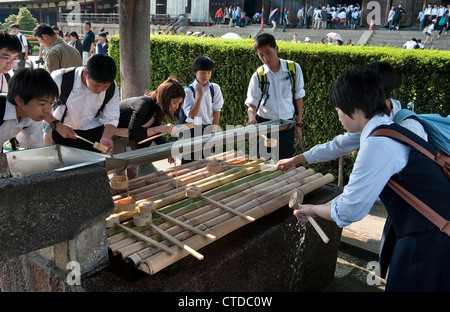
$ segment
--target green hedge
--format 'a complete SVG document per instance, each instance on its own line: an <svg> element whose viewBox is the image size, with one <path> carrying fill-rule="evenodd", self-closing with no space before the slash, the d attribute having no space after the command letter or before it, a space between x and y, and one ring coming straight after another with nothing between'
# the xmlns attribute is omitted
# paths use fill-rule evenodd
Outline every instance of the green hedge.
<svg viewBox="0 0 450 312"><path fill-rule="evenodd" d="M444 116L450 115L450 53L445 51L429 50L408 50L386 47L346 46L332 46L320 44L296 44L278 40L280 58L295 60L301 65L305 80L304 117L303 144L305 149L330 140L336 135L344 132L335 112L329 105L328 97L331 86L337 77L346 70L376 61L389 61L398 73L398 85L392 96L404 103L414 102L416 113L438 113ZM177 76L186 86L194 80L189 66L198 55L208 55L215 63L215 69L211 80L221 86L225 102L222 112L220 125L224 130L226 125L245 125L247 118L245 102L250 77L261 63L253 49L253 39L227 40L219 38L204 38L170 35L151 35L151 88L154 89L170 75ZM317 171L337 173L337 160L327 163L313 166ZM111 37L110 54L119 65L119 37ZM355 157L350 157L346 165L348 174Z"/></svg>

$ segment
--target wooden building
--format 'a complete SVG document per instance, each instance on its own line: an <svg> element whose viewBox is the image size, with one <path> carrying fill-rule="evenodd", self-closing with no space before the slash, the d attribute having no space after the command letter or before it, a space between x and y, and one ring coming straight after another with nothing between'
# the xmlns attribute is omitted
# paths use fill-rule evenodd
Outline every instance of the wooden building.
<svg viewBox="0 0 450 312"><path fill-rule="evenodd" d="M176 15L184 13L187 10L192 25L204 25L209 19L214 19L215 13L219 7L240 6L242 10L246 12L247 16L252 17L256 12L263 13L264 20L268 22L268 18L271 11L277 8L280 16L284 11L289 11L289 20L291 24L295 24L298 10L302 7L320 7L330 5L331 7L340 5L358 5L363 11L362 25L368 25L372 17L382 25L387 25L387 16L391 6L397 6L400 2L407 12L401 22L401 26L415 26L419 24L417 18L419 13L426 5L430 1L424 0L156 0L151 2L151 14L165 14ZM430 2L438 4L449 4L450 0L438 0Z"/></svg>
<svg viewBox="0 0 450 312"><path fill-rule="evenodd" d="M4 21L9 15L18 14L20 8L25 7L30 11L33 16L37 19L39 23L46 23L50 25L55 25L61 21L63 15L71 12L84 13L89 13L95 15L103 13L108 14L118 13L118 0L88 0L66 1L40 0L16 0L10 1L0 0L0 21Z"/></svg>

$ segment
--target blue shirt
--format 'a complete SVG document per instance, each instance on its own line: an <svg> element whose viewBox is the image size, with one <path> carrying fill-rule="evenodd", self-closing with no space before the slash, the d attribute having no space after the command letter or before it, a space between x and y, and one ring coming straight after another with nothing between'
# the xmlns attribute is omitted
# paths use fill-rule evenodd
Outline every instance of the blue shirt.
<svg viewBox="0 0 450 312"><path fill-rule="evenodd" d="M344 188L342 195L338 198L332 201L331 208L331 216L338 226L342 228L365 217L370 211L375 201L387 183L391 176L401 171L407 165L410 148L387 137L370 137L370 133L379 125L394 123L387 115L381 116L376 115L368 122L361 133L360 142L360 149L357 157L348 183Z"/></svg>

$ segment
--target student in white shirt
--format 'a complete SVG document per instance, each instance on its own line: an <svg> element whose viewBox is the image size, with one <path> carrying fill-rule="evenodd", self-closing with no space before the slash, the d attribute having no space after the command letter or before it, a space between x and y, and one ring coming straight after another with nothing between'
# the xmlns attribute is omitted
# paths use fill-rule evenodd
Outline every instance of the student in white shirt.
<svg viewBox="0 0 450 312"><path fill-rule="evenodd" d="M191 137L200 131L204 134L213 133L217 132L220 119L221 111L224 102L220 86L210 81L214 66L214 62L209 57L203 56L199 56L194 61L191 68L195 78L193 83L188 87L185 88L186 96L182 105L182 110L187 119L183 122L193 123L195 128L191 129ZM182 158L182 163L186 163L194 160L198 160L200 156L193 152L188 160L188 155ZM196 130L201 128L201 130Z"/></svg>
<svg viewBox="0 0 450 312"><path fill-rule="evenodd" d="M120 115L120 106L119 93L114 81L116 74L116 66L114 61L111 57L101 54L96 54L89 59L86 67L79 67L75 69L75 74L73 86L65 105L59 105L52 114L58 119L52 124L55 126L60 123L67 125L74 129L77 134L93 142L98 142L108 147L108 154L114 147L112 138L118 124ZM97 151L88 143L75 137L65 138L54 131L52 132L54 143L93 151ZM55 70L51 75L61 91L63 75L67 69ZM103 108L103 102L107 94L112 90L112 96Z"/></svg>
<svg viewBox="0 0 450 312"><path fill-rule="evenodd" d="M26 68L16 73L11 79L9 87L8 95L4 94L0 95L0 112L3 112L2 119L0 123L0 140L1 144L20 134L24 135L20 142L22 147L28 148L43 147L42 134L42 120L51 120L51 109L53 101L58 97L58 90L56 85L48 72L43 69L33 69Z"/></svg>
<svg viewBox="0 0 450 312"><path fill-rule="evenodd" d="M25 63L28 59L28 44L26 38L23 34L20 33L20 26L17 24L13 24L12 26L11 24L11 29L15 35L16 35L20 42L22 46L21 51L21 55L19 55L20 62L19 62L18 66L19 70L25 67Z"/></svg>
<svg viewBox="0 0 450 312"><path fill-rule="evenodd" d="M16 36L11 34L5 30L1 30L0 33L0 93L8 93L8 82L10 78L9 73L19 61L19 54L21 53L22 47L20 42Z"/></svg>
<svg viewBox="0 0 450 312"><path fill-rule="evenodd" d="M300 65L296 63L294 94L293 93L287 61L278 57L278 47L275 39L272 34L265 33L260 35L255 39L254 48L263 64L264 73L267 77L267 87L266 92L262 95L257 70L252 76L248 87L247 96L245 103L248 107L248 125L256 124L270 120L291 120L295 117L297 129L301 139L302 128L303 126L302 120L303 114L303 98L305 95L303 74ZM279 132L279 159L292 157L295 137L294 130L287 130Z"/></svg>

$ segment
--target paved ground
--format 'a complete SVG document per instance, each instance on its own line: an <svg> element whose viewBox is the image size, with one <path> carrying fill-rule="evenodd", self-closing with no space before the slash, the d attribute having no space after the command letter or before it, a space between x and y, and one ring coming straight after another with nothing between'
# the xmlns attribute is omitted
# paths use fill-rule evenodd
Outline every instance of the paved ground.
<svg viewBox="0 0 450 312"><path fill-rule="evenodd" d="M369 31L367 27L357 27L355 31L346 26L342 29L318 29L318 30L302 28L303 29L291 28L287 28L286 32L283 32L281 27L277 28L272 32L271 27L267 25L262 29L260 25L253 24L241 28L229 27L202 26L190 27L183 27L177 32L180 34L185 34L189 31L193 32L204 33L207 35L222 36L228 33L235 33L244 38L254 38L259 31L268 32L273 33L277 40L291 41L294 34L298 35L300 41L304 41L305 37L309 37L312 43L320 43L323 38L326 38L326 34L330 32L338 32L343 38L344 45L350 40L356 45L390 46L393 47L402 47L405 42L413 38L420 39L423 43L425 40L425 35L420 31L418 27L412 27L402 28L398 31L388 31L388 29L383 27L375 27L373 31ZM443 34L437 40L438 32L434 32L434 41L425 45L425 49L433 49L450 51L450 35Z"/></svg>

